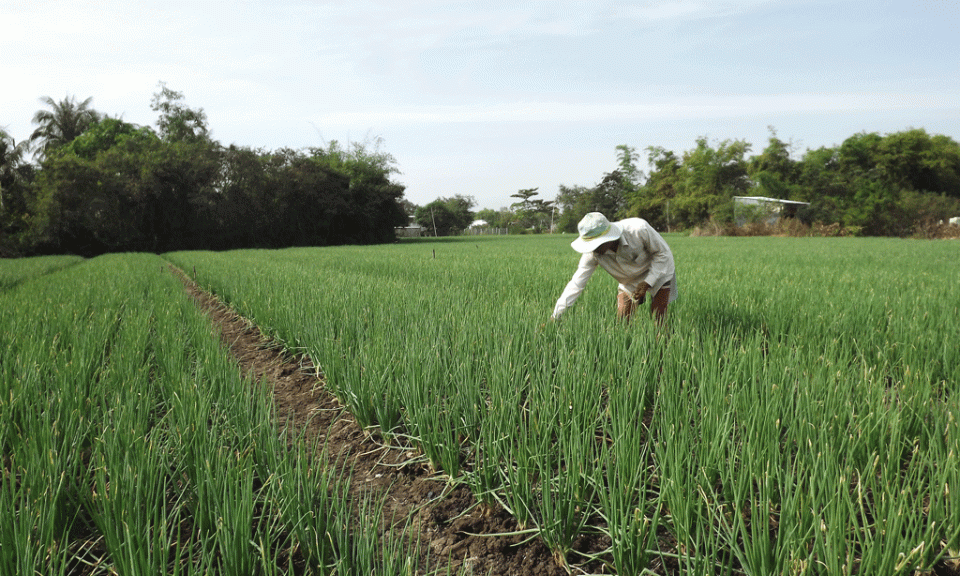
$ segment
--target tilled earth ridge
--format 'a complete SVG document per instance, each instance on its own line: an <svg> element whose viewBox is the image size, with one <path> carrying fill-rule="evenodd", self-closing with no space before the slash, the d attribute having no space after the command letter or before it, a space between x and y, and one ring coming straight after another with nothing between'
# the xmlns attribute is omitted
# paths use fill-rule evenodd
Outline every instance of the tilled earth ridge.
<svg viewBox="0 0 960 576"><path fill-rule="evenodd" d="M460 485L450 489L446 478L431 471L414 450L385 446L363 431L349 413L321 383L310 357L291 355L272 343L251 323L237 314L211 294L204 291L182 273L175 270L200 309L207 315L243 371L272 389L278 423L287 427L288 437L324 447L331 462L352 471L351 494L359 502L367 493L384 499L383 518L412 519L411 526L418 530L422 551L421 566L426 565L428 553L430 566L444 565L449 558L453 573L463 568L466 574L566 576L569 572L554 560L550 551L539 539L526 536L490 536L518 531L517 522L503 508L480 508L468 487ZM597 543L584 543L585 548L594 548ZM591 566L592 572L601 566Z"/></svg>

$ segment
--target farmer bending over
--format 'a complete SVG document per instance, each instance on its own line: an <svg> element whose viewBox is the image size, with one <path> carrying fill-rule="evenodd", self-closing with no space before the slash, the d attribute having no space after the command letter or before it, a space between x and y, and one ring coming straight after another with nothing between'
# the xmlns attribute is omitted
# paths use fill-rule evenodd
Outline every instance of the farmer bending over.
<svg viewBox="0 0 960 576"><path fill-rule="evenodd" d="M571 243L572 248L582 254L576 271L557 301L551 318L556 319L577 300L596 268L600 266L619 282L617 297L617 312L619 317L629 319L638 305L643 303L647 293L651 294L651 311L660 325L666 317L668 305L677 298L678 294L675 277L675 267L672 252L660 234L643 219L631 218L612 223L601 213L593 212L587 214L578 224L579 237Z"/></svg>

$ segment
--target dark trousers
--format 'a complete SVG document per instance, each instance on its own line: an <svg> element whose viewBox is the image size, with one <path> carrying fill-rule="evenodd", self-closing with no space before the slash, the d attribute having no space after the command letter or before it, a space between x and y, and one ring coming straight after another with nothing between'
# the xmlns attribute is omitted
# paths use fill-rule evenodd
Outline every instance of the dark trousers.
<svg viewBox="0 0 960 576"><path fill-rule="evenodd" d="M650 298L650 307L651 313L659 324L663 323L666 316L669 303L670 291L670 284L668 283L660 288L660 290ZM638 304L631 295L618 290L617 297L617 312L618 316L625 319L629 319L637 308Z"/></svg>

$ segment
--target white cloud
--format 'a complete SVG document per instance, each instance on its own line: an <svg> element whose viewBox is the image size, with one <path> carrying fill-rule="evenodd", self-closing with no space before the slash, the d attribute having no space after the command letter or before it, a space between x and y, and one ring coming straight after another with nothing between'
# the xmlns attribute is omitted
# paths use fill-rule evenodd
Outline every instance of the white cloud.
<svg viewBox="0 0 960 576"><path fill-rule="evenodd" d="M613 122L648 121L666 118L681 119L751 117L790 113L831 113L847 111L864 112L879 112L901 110L927 110L950 109L960 98L960 93L832 93L737 95L651 99L634 103L626 102L601 103L523 102L482 105L408 106L393 108L378 108L330 113L314 118L318 125L334 127L363 126L389 126L497 122Z"/></svg>

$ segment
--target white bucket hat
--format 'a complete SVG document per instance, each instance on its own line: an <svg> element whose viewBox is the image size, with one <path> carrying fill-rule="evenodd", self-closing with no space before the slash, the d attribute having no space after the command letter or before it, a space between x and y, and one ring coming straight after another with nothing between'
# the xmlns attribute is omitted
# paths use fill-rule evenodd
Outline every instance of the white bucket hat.
<svg viewBox="0 0 960 576"><path fill-rule="evenodd" d="M593 252L600 245L610 241L619 239L622 233L621 229L617 224L609 222L607 218L602 214L598 212L592 212L585 215L578 224L579 237L571 243L572 248L578 252L583 253Z"/></svg>

